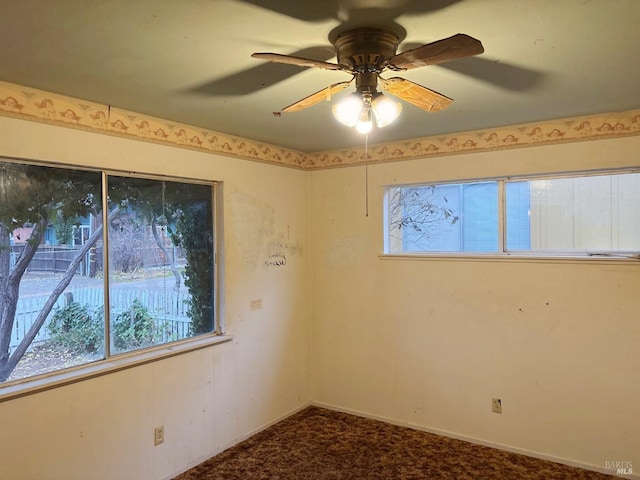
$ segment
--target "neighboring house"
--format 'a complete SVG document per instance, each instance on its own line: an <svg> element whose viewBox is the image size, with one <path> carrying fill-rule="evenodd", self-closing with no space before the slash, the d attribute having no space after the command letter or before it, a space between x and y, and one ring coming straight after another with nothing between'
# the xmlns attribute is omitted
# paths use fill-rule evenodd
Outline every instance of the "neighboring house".
<svg viewBox="0 0 640 480"><path fill-rule="evenodd" d="M92 230L92 215L88 217L82 217L77 220L78 225L74 225L70 243L61 244L56 237L54 225L50 224L46 229L37 252L30 263L27 271L43 271L60 272L65 271L72 259L76 248L87 242ZM14 230L10 235L11 255L11 267L13 267L22 250L31 237L34 227L24 226ZM92 276L91 272L96 273L90 268L89 253L86 259L81 263L79 273Z"/></svg>
<svg viewBox="0 0 640 480"><path fill-rule="evenodd" d="M92 229L91 221L92 215L88 217L82 217L77 220L79 224L73 227L73 234L71 246L78 246L84 244L89 237ZM10 245L25 245L30 238L34 227L24 226L14 230L10 235ZM61 244L56 237L55 229L51 223L46 229L41 243L44 245L49 245L53 246Z"/></svg>
<svg viewBox="0 0 640 480"><path fill-rule="evenodd" d="M27 242L30 237L32 233L33 227L22 227L16 229L10 233L10 245L23 245Z"/></svg>

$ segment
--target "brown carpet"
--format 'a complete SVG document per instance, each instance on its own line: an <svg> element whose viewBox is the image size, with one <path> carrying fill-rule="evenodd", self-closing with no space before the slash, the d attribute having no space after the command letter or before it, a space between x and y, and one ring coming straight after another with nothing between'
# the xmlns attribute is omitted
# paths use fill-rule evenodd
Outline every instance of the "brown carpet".
<svg viewBox="0 0 640 480"><path fill-rule="evenodd" d="M494 479L504 480L527 479L613 479L614 477L512 453L377 421L315 407L309 407L210 459L177 477L173 480L351 480Z"/></svg>

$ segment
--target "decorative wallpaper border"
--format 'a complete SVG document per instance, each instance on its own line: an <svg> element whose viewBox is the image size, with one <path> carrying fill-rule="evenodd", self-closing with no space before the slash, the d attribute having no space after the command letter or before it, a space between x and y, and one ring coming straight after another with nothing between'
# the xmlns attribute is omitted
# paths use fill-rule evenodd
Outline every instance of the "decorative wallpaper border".
<svg viewBox="0 0 640 480"><path fill-rule="evenodd" d="M536 146L551 144L640 135L640 110L547 121L543 122L502 127L488 130L464 132L440 136L429 137L369 146L367 153L364 148L320 152L315 155L311 168L326 168L349 165L380 163L419 158L431 157Z"/></svg>
<svg viewBox="0 0 640 480"><path fill-rule="evenodd" d="M226 134L90 102L80 100L27 87L0 81L0 115L92 131L96 133L110 134L145 141L229 156L234 156L246 159L299 168L305 168L309 162L309 154Z"/></svg>
<svg viewBox="0 0 640 480"><path fill-rule="evenodd" d="M379 163L430 157L568 142L636 135L640 135L640 110L571 118L430 137L373 145L366 152L364 147L307 153L166 120L5 82L0 81L0 115L120 136L145 141L302 169L322 169L370 163Z"/></svg>

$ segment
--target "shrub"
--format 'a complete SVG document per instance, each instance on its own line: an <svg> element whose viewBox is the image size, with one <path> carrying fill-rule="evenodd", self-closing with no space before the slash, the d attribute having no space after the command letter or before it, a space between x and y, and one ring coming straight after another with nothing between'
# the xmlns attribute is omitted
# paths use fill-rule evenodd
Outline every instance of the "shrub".
<svg viewBox="0 0 640 480"><path fill-rule="evenodd" d="M147 309L138 299L134 299L129 310L123 312L117 315L113 323L114 343L116 347L121 350L128 350L142 347L152 345L161 338L161 332L157 332L154 325L154 321Z"/></svg>
<svg viewBox="0 0 640 480"><path fill-rule="evenodd" d="M90 305L82 305L78 302L73 301L64 307L57 307L51 320L48 326L51 336L51 341L65 346L70 350L76 353L94 353L102 350L104 338L104 323L101 309L94 310Z"/></svg>

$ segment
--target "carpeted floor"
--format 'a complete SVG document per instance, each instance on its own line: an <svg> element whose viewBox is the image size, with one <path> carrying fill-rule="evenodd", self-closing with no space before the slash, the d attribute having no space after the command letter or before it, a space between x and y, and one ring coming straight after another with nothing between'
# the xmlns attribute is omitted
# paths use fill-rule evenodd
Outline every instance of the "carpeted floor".
<svg viewBox="0 0 640 480"><path fill-rule="evenodd" d="M486 447L428 433L316 407L309 407L210 459L179 476L175 480L355 480L492 479L506 480L527 479L551 480L556 479L614 479L614 477Z"/></svg>

